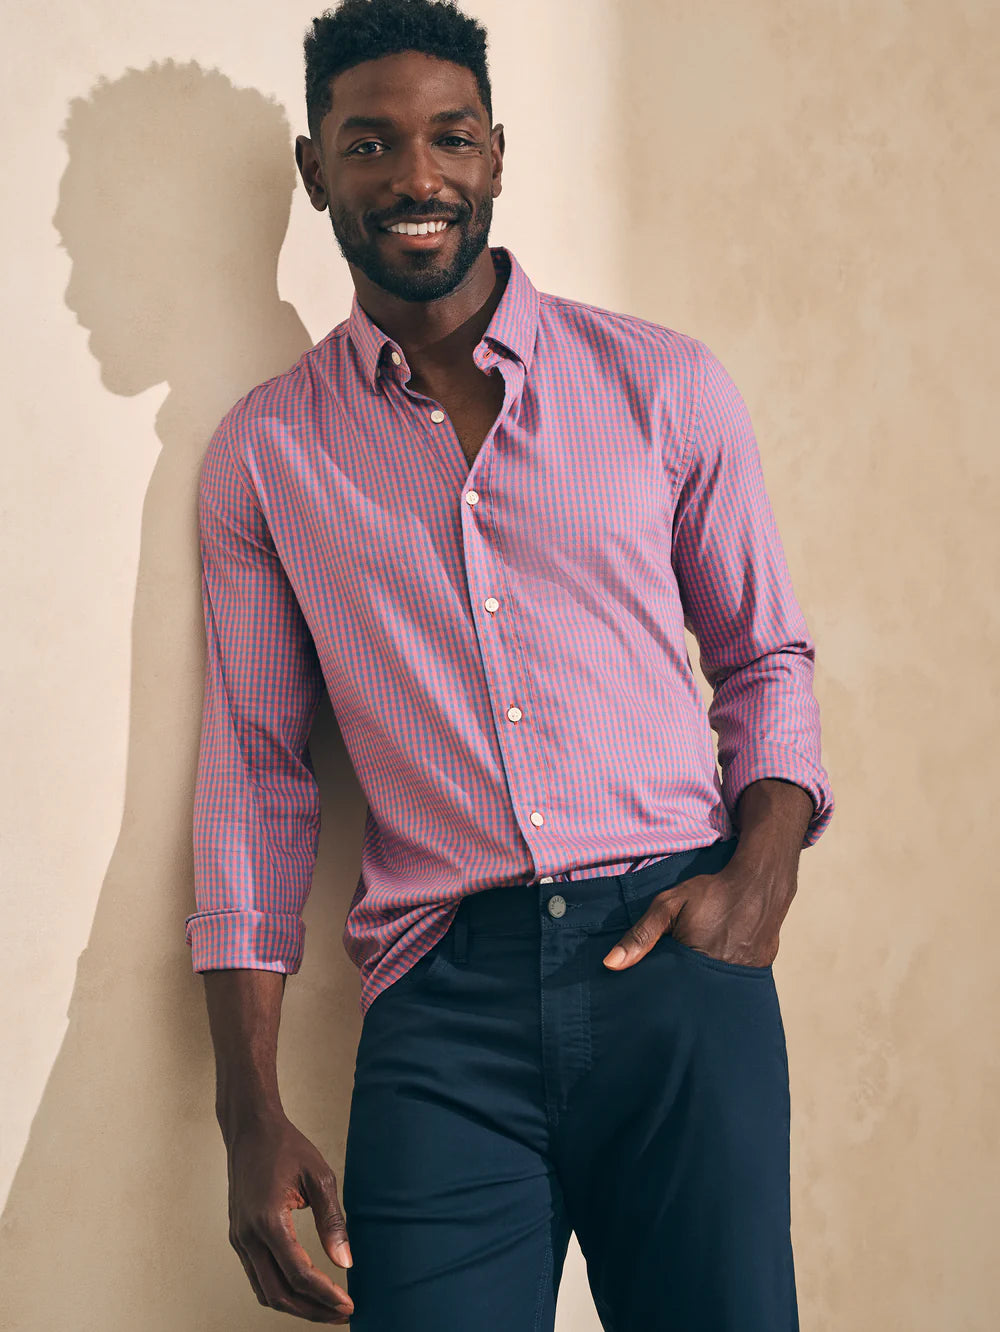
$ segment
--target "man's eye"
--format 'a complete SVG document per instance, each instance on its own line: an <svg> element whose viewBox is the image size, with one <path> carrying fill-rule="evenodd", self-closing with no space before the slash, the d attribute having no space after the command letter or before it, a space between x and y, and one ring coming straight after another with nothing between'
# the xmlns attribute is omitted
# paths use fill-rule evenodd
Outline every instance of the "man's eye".
<svg viewBox="0 0 1000 1332"><path fill-rule="evenodd" d="M379 149L385 146L380 141L370 140L356 145L348 155L372 156L372 152L361 150L372 149ZM438 142L456 144L460 146L475 146L473 141L466 139L460 135L449 135L444 137Z"/></svg>

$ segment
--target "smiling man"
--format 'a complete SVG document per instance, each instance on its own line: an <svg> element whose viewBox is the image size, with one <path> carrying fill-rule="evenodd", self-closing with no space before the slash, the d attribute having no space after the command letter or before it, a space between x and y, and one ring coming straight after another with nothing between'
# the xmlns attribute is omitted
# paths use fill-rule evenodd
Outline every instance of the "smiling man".
<svg viewBox="0 0 1000 1332"><path fill-rule="evenodd" d="M798 1327L790 1229L788 1066L772 966L802 852L818 840L834 813L813 686L814 646L793 591L745 403L718 358L695 336L538 290L509 249L487 243L504 163L504 128L493 124L484 29L448 2L348 0L314 20L305 40L308 135L296 139L297 166L313 206L328 215L356 289L350 313L286 372L252 389L225 415L207 449L198 490L208 659L194 826L196 909L186 922L195 970L203 973L217 1065L217 1113L228 1153L231 1239L260 1302L315 1322L350 1323L356 1332L551 1332L569 1234L576 1232L601 1323L612 1332L791 1332ZM325 690L370 808L343 943L361 975L361 1018L341 1199L331 1167L283 1113L275 1067L284 978L300 968L321 808L307 737ZM308 1259L291 1220L309 1206L329 1258L348 1270L346 1289ZM713 699L707 712L685 647L685 626L696 636Z"/></svg>

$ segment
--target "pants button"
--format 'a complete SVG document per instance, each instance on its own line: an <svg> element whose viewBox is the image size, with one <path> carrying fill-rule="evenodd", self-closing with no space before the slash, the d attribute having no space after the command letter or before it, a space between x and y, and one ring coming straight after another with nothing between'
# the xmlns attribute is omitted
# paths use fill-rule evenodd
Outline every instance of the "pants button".
<svg viewBox="0 0 1000 1332"><path fill-rule="evenodd" d="M548 900L547 907L550 916L557 918L564 916L566 909L566 903L564 898L560 895L554 895Z"/></svg>

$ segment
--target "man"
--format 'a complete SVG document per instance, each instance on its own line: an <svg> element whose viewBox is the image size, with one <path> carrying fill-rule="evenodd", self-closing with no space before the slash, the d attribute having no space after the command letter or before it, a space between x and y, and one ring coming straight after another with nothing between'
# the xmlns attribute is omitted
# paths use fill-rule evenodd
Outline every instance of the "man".
<svg viewBox="0 0 1000 1332"><path fill-rule="evenodd" d="M314 208L328 213L357 290L350 315L286 372L250 391L221 421L201 469L200 510L208 663L195 810L196 906L187 934L205 985L218 1072L217 1111L229 1155L231 1238L260 1302L311 1320L386 1332L552 1329L566 1245L576 1231L602 1326L620 1332L788 1332L797 1326L789 1215L787 1060L772 967L802 848L816 842L833 812L812 685L814 649L792 589L745 404L722 366L701 341L647 321L538 292L509 250L488 245L493 199L501 192L504 128L493 124L483 28L448 4L419 0L351 0L315 20L305 42L309 134L296 140L297 165ZM360 880L345 923L345 946L362 973L362 1022L345 1159L343 1213L331 1168L283 1114L274 1065L284 977L298 969L318 836L319 800L306 738L325 687L369 805ZM290 1218L309 1205L330 1259L349 1269L348 1292L308 1261ZM697 636L714 701L706 714L684 645L685 625ZM719 732L720 782L709 729Z"/></svg>

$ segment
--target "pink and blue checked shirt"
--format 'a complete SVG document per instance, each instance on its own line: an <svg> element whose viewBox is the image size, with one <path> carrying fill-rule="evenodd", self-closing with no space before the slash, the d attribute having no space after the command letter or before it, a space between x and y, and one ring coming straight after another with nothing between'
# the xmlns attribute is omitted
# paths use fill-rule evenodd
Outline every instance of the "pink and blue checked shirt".
<svg viewBox="0 0 1000 1332"><path fill-rule="evenodd" d="M306 739L325 688L368 806L359 881L346 917L343 945L361 974L360 1012L444 935L464 894L504 884L569 880L630 871L667 855L736 835L731 819L742 789L761 777L783 778L803 786L815 804L803 846L815 843L833 815L833 795L821 759L820 717L812 689L815 648L793 591L746 406L723 366L700 340L650 322L537 291L508 249L490 251L507 286L473 360L505 381L504 404L471 469L439 403L409 389L406 356L353 301L351 313L285 372L253 388L226 413L207 448L198 488L207 661L194 817L196 911L185 922L195 970L240 967L296 972L304 949L303 909L315 870L321 804ZM686 648L684 626L695 635L713 698L707 714ZM719 777L710 728L718 732Z"/></svg>

